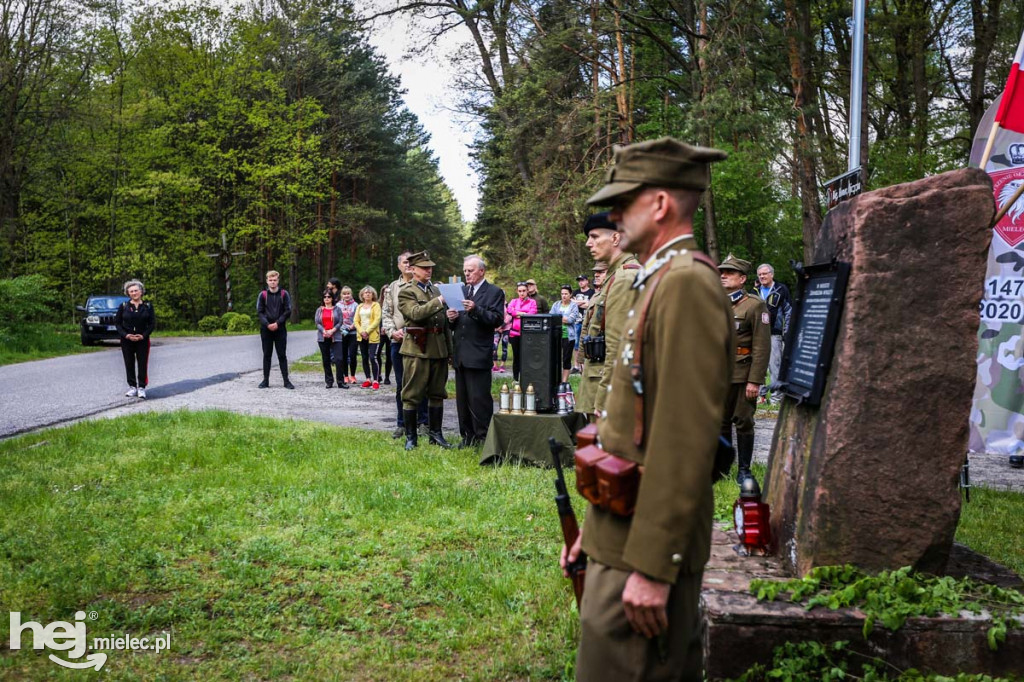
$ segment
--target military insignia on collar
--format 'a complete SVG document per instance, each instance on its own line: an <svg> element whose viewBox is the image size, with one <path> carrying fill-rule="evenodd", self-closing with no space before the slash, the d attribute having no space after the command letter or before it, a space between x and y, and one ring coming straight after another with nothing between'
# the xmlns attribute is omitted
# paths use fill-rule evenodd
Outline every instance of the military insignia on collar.
<svg viewBox="0 0 1024 682"><path fill-rule="evenodd" d="M631 288L634 289L639 289L642 284L651 276L678 254L687 252L686 250L678 251L671 249L660 257L651 262L648 266L640 266Z"/></svg>
<svg viewBox="0 0 1024 682"><path fill-rule="evenodd" d="M769 319L769 314L766 312L762 312L761 317L761 322L766 325L769 324L770 318Z"/></svg>
<svg viewBox="0 0 1024 682"><path fill-rule="evenodd" d="M745 297L745 292L741 289L736 291L729 294L729 299L733 304L737 303Z"/></svg>

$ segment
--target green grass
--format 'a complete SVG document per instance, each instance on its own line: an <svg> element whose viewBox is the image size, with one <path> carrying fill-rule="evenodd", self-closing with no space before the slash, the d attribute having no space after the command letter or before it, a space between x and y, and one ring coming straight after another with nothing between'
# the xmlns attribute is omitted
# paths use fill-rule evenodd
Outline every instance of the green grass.
<svg viewBox="0 0 1024 682"><path fill-rule="evenodd" d="M1007 491L1000 491L979 487L971 487L970 501L962 504L960 522L957 529L956 540L1008 567L1020 576L1024 576L1024 537L1020 525L1024 515L1024 494Z"/></svg>
<svg viewBox="0 0 1024 682"><path fill-rule="evenodd" d="M81 346L80 329L77 325L59 325L40 323L25 323L16 327L8 334L0 334L0 366L22 362L85 352L90 352L98 349Z"/></svg>
<svg viewBox="0 0 1024 682"><path fill-rule="evenodd" d="M88 623L89 638L126 632L142 635L173 631L171 651L158 655L112 651L103 672L115 679L340 679L344 680L561 679L572 674L577 623L570 588L556 567L560 539L550 471L526 467L482 468L474 454L422 446L410 456L385 434L213 412L177 413L87 423L0 442L0 610L21 610L24 621L72 620L75 610L96 611L99 620ZM0 678L38 679L57 675L57 667L39 650L0 651ZM7 618L0 619L0 643L9 641Z"/></svg>
<svg viewBox="0 0 1024 682"><path fill-rule="evenodd" d="M88 636L172 634L171 650L160 654L111 651L103 673L122 679L553 680L572 679L578 628L570 590L555 564L560 542L550 471L527 466L479 467L475 451L444 451L425 444L409 455L386 434L300 422L209 412L177 412L84 423L0 442L0 611L21 611L23 621L71 620L78 609L99 616L88 624ZM1023 551L1013 521L1024 515L1024 495L975 488L961 520L958 539L1021 572ZM0 679L43 679L61 674L42 652L0 648ZM716 515L727 520L739 490L730 477L716 485ZM0 643L9 641L8 620L0 617Z"/></svg>

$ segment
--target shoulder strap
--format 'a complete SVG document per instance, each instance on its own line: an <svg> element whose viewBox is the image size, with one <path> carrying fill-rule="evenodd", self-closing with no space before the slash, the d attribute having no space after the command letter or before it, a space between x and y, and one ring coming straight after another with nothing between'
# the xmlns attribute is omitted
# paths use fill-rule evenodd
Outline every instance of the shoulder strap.
<svg viewBox="0 0 1024 682"><path fill-rule="evenodd" d="M632 361L629 366L635 394L634 405L635 418L634 431L634 443L638 448L643 444L645 415L644 408L642 354L644 332L648 309L656 289L666 271L670 269L671 265L666 263L652 278L643 285L647 290L641 307L636 329ZM717 266L707 255L700 251L693 250L689 251L695 262L700 262L717 272Z"/></svg>

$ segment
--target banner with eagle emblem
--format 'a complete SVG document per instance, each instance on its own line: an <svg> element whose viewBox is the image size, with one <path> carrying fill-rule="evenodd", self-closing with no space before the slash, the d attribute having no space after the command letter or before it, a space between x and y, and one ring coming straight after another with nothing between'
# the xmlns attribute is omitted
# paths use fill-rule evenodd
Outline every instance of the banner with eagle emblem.
<svg viewBox="0 0 1024 682"><path fill-rule="evenodd" d="M981 320L977 361L978 373L970 420L969 450L1012 456L1024 450L1024 198L1018 198L993 228L983 295L980 305ZM992 180L997 211L1005 206L1024 182L1024 133L997 127L989 159L985 167ZM994 118L1001 102L1001 97L988 109L979 126L972 149L971 164L977 166L981 162Z"/></svg>

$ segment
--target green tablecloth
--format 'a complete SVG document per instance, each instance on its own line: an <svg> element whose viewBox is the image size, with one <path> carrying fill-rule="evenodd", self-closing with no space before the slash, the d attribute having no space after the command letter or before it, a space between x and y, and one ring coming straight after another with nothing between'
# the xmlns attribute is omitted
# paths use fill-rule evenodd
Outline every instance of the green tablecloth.
<svg viewBox="0 0 1024 682"><path fill-rule="evenodd" d="M494 413L482 450L481 465L496 463L509 458L525 460L547 467L552 467L548 438L552 437L565 446L562 451L562 463L567 466L572 466L575 449L575 433L587 424L586 416L581 413L573 412L566 415L548 414L527 415Z"/></svg>

